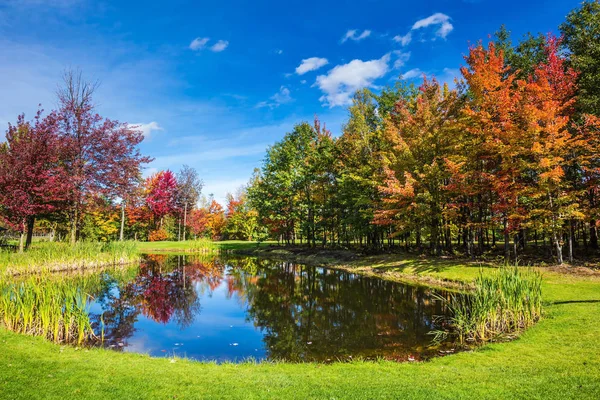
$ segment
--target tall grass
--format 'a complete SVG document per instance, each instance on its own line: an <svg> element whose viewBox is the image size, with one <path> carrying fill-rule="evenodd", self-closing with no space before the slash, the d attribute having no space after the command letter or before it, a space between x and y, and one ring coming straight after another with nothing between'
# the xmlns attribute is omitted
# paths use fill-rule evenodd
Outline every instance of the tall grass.
<svg viewBox="0 0 600 400"><path fill-rule="evenodd" d="M519 331L532 325L540 319L542 310L541 289L542 278L539 272L528 269L520 269L516 267L502 267L490 275L484 275L481 271L475 282L475 291L467 294L458 294L451 296L450 300L443 299L447 304L451 312L450 324L451 328L450 334L457 335L460 342L472 341L481 342L488 341L500 335ZM438 332L435 333L438 339L445 336L448 332Z"/></svg>
<svg viewBox="0 0 600 400"><path fill-rule="evenodd" d="M218 254L222 251L220 244L209 239L202 238L188 242L189 244L189 250L195 253L206 254Z"/></svg>
<svg viewBox="0 0 600 400"><path fill-rule="evenodd" d="M107 243L97 242L80 242L73 246L67 243L51 242L37 243L26 252L20 253L9 250L0 250L0 271L13 273L37 272L43 270L50 271L67 270L88 267L122 264L139 260L136 242L111 242Z"/></svg>
<svg viewBox="0 0 600 400"><path fill-rule="evenodd" d="M7 329L19 333L44 337L57 343L73 343L80 344L94 337L93 331L88 314L88 301L90 297L88 293L97 279L93 278L85 278L52 279L44 275L35 275L16 281L0 281L0 323Z"/></svg>

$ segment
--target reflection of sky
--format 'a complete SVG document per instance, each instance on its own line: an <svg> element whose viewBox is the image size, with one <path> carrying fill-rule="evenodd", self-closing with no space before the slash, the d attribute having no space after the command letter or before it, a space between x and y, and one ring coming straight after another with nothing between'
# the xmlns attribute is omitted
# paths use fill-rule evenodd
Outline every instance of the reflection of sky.
<svg viewBox="0 0 600 400"><path fill-rule="evenodd" d="M240 360L248 358L266 359L266 350L262 340L263 336L259 329L255 328L252 321L247 321L247 316L243 305L235 295L227 299L227 284L225 280L213 291L199 291L199 285L194 286L198 293L201 307L192 324L182 329L173 319L166 324L161 324L139 313L133 336L123 341L125 346L123 351L145 353L154 356L170 356L174 355L202 360ZM91 313L103 313L100 304L94 302L89 309Z"/></svg>

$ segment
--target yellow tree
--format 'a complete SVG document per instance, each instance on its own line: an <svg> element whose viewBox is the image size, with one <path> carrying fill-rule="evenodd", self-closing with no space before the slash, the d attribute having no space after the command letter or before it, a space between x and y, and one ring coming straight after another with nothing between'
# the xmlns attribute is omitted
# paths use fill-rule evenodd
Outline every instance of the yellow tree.
<svg viewBox="0 0 600 400"><path fill-rule="evenodd" d="M451 175L446 162L447 158L453 153L457 143L457 117L459 109L459 98L457 92L439 84L435 79L429 80L425 78L417 96L412 102L402 99L396 104L394 112L385 120L385 134L392 146L392 150L386 153L384 170L386 175L385 184L379 188L383 196L384 209L377 211L375 221L380 224L394 224L397 233L406 233L412 231L419 231L422 225L428 228L430 250L434 253L441 253L443 237L448 250L451 246L449 222L443 218L448 202L446 187Z"/></svg>

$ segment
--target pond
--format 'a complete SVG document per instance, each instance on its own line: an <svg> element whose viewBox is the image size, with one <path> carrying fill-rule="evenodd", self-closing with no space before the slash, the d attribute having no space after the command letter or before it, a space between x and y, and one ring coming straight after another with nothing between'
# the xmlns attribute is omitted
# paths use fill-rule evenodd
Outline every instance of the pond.
<svg viewBox="0 0 600 400"><path fill-rule="evenodd" d="M423 359L453 351L451 342L432 346L432 331L438 329L448 311L438 296L449 297L448 293L425 288L371 278L336 270L250 258L210 259L186 256L148 255L134 272L124 275L120 273L102 273L100 286L89 305L89 314L96 334L104 339L103 345L120 351L145 353L155 356L177 356L203 360L239 362L250 358L257 360L316 361L323 362L361 358L370 359L382 358L396 360Z"/></svg>

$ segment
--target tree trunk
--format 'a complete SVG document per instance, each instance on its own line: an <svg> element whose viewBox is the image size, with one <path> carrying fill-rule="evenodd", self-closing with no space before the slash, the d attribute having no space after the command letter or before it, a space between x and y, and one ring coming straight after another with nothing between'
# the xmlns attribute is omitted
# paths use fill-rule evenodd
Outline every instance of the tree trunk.
<svg viewBox="0 0 600 400"><path fill-rule="evenodd" d="M25 247L27 249L29 248L32 242L32 238L35 221L35 216L31 216L27 218L27 234L26 238Z"/></svg>
<svg viewBox="0 0 600 400"><path fill-rule="evenodd" d="M562 247L558 236L555 231L554 233L553 231L553 241L555 245L557 254L556 253L558 265L559 264L561 265L563 264Z"/></svg>
<svg viewBox="0 0 600 400"><path fill-rule="evenodd" d="M590 241L590 245L593 249L597 249L598 247L598 238L596 226L596 221L592 219L589 223L590 227L589 226Z"/></svg>
<svg viewBox="0 0 600 400"><path fill-rule="evenodd" d="M124 233L125 215L125 204L124 202L122 203L121 220L120 233L119 240L122 241L124 240Z"/></svg>
<svg viewBox="0 0 600 400"><path fill-rule="evenodd" d="M187 203L185 203L184 206L184 216L183 233L183 241L187 240L186 239L186 235L187 219Z"/></svg>
<svg viewBox="0 0 600 400"><path fill-rule="evenodd" d="M505 263L509 265L510 259L510 249L509 245L510 239L507 226L507 219L505 218L503 222L504 232L504 245Z"/></svg>
<svg viewBox="0 0 600 400"><path fill-rule="evenodd" d="M76 205L73 210L71 221L70 234L70 242L73 247L76 243L77 239L77 224L79 216L78 209L78 205Z"/></svg>
<svg viewBox="0 0 600 400"><path fill-rule="evenodd" d="M22 223L22 227L23 229L21 230L19 244L19 253L23 253L24 251L25 236L25 232L26 220L24 219Z"/></svg>
<svg viewBox="0 0 600 400"><path fill-rule="evenodd" d="M574 233L573 226L573 222L571 219L570 224L570 228L568 234L568 259L570 264L574 263L573 262L573 239Z"/></svg>

